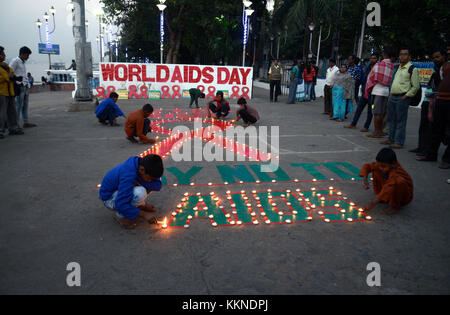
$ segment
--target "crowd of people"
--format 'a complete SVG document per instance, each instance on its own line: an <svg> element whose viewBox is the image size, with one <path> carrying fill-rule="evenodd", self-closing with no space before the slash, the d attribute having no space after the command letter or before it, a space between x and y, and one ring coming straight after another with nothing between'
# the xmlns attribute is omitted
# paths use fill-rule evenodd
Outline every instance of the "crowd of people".
<svg viewBox="0 0 450 315"><path fill-rule="evenodd" d="M350 129L355 129L363 111L367 107L367 117L361 132L368 132L373 120L373 132L365 137L374 140L382 140L380 143L394 149L403 149L405 145L407 120L410 106L418 106L422 100L422 90L419 79L419 70L412 65L410 49L400 49L398 55L387 49L383 49L381 62L377 54L372 54L369 62L364 69L355 65L353 55L348 60L348 66L343 65L338 71L335 62L331 59L327 74L325 90L324 114L331 115L333 120L342 121L352 112L352 106L357 104L356 109L352 122L344 127ZM449 145L450 118L448 112L450 97L449 83L450 77L450 65L447 61L450 51L438 49L432 53L434 69L426 90L421 109L421 121L419 131L419 143L417 148L409 151L417 155L417 161L436 161L440 144ZM450 151L448 145L439 168L450 169ZM348 71L351 75L346 76L345 80L340 80ZM340 90L344 90L344 95L340 94ZM362 93L358 98L360 89ZM399 64L395 64L398 58Z"/></svg>
<svg viewBox="0 0 450 315"><path fill-rule="evenodd" d="M450 149L448 145L450 143L449 84L450 77L449 70L450 47L446 50L436 49L432 54L434 68L424 96L420 82L419 71L411 61L411 51L407 48L402 49L397 53L387 48L382 51L381 55L373 53L366 64L352 54L339 68L335 59L329 59L326 75L324 90L324 115L328 115L330 120L338 122L345 122L353 114L351 122L343 127L350 129L355 129L363 113L367 108L367 115L361 131L368 134L372 125L373 131L365 136L368 139L377 140L393 149L404 149L409 106L421 106L421 120L419 130L419 140L418 147L409 151L417 155L417 161L437 161L440 144L447 145L440 168L450 169ZM303 82L305 91L305 101L315 101L315 90L318 74L318 69L314 62L310 61L306 63L293 61L291 70L289 74L289 89L288 104L295 104L298 98L297 91L298 84ZM270 83L270 102L277 102L281 91L281 82L283 78L283 67L275 59L268 72Z"/></svg>

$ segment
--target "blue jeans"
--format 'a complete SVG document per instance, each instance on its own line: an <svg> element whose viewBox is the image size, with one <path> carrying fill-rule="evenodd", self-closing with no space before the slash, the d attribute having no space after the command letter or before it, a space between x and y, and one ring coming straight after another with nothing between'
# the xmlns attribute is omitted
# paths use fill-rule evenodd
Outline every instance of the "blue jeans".
<svg viewBox="0 0 450 315"><path fill-rule="evenodd" d="M133 190L133 199L131 203L132 206L136 207L144 201L147 196L147 192L145 188L141 186L135 186ZM103 202L106 208L112 211L115 211L115 201L117 197L118 191L115 191L111 197L111 198ZM119 218L124 218L120 213L116 211L116 216Z"/></svg>
<svg viewBox="0 0 450 315"><path fill-rule="evenodd" d="M410 98L403 100L401 96L397 96L391 95L387 106L389 130L389 141L396 144L403 146L405 142L406 133L406 129L408 114L410 103Z"/></svg>
<svg viewBox="0 0 450 315"><path fill-rule="evenodd" d="M313 83L313 85L311 91L311 98L312 100L316 100L316 95L315 91L316 83Z"/></svg>
<svg viewBox="0 0 450 315"><path fill-rule="evenodd" d="M363 97L361 97L355 114L353 120L351 124L352 126L356 126L360 118L360 117L366 106L368 104L367 114L367 118L365 123L364 126L365 129L369 129L370 126L373 118L372 109L372 101L369 102L369 100ZM371 95L369 95L369 99L371 100L372 99Z"/></svg>
<svg viewBox="0 0 450 315"><path fill-rule="evenodd" d="M296 103L296 95L298 83L298 79L295 79L290 82L289 92L288 103L288 104L292 104Z"/></svg>
<svg viewBox="0 0 450 315"><path fill-rule="evenodd" d="M29 88L24 86L23 85L20 89L20 94L16 96L16 104L17 120L17 124L20 125L20 116L22 112L23 123L27 123L28 121L28 112L29 92Z"/></svg>
<svg viewBox="0 0 450 315"><path fill-rule="evenodd" d="M310 82L305 81L305 100L310 101L312 99L312 95L313 83L312 81Z"/></svg>

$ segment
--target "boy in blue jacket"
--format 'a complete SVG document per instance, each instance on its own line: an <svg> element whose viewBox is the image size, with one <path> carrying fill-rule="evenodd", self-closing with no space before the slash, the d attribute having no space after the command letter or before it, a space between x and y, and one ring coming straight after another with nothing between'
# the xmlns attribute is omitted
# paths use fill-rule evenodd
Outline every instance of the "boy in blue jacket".
<svg viewBox="0 0 450 315"><path fill-rule="evenodd" d="M161 157L157 155L149 155L143 158L137 157L133 157L109 171L104 178L101 184L99 195L105 206L108 210L116 211L115 220L124 227L132 229L136 227L136 218L140 216L150 223L157 224L157 219L148 212L156 212L154 207L146 202L147 195L154 191L160 191L162 186L160 177L163 175L164 169Z"/></svg>
<svg viewBox="0 0 450 315"><path fill-rule="evenodd" d="M116 118L122 116L126 119L127 118L122 111L116 104L119 96L116 92L112 92L109 97L102 101L97 107L95 113L100 123L107 125L108 123L112 126L118 126L120 125L116 122Z"/></svg>

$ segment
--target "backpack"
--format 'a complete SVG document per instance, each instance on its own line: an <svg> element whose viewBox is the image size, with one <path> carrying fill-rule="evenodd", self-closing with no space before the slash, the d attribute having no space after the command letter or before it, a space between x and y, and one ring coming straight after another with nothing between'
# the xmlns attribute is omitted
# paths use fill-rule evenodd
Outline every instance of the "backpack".
<svg viewBox="0 0 450 315"><path fill-rule="evenodd" d="M421 103L422 97L422 89L419 83L419 89L415 95L411 98L410 106L412 106L416 107ZM413 70L414 72L415 66L413 65L412 64L408 70L409 75L410 73L410 79L412 78ZM396 67L395 68L393 78L391 83L391 87L394 80L395 76L398 70L399 66L398 66Z"/></svg>

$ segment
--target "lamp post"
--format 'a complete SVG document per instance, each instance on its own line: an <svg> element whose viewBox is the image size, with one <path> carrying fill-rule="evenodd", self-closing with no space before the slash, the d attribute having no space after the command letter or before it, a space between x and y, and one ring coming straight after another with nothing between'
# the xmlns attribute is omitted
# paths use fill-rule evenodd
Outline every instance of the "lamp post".
<svg viewBox="0 0 450 315"><path fill-rule="evenodd" d="M310 35L309 51L308 55L308 59L311 59L313 57L312 50L312 34L315 28L315 25L312 21L309 25Z"/></svg>
<svg viewBox="0 0 450 315"><path fill-rule="evenodd" d="M318 67L319 63L321 43L322 29L322 21L320 21L320 28L319 35L318 46L316 60L316 64Z"/></svg>
<svg viewBox="0 0 450 315"><path fill-rule="evenodd" d="M277 59L279 59L280 42L281 36L281 32L277 32L278 38L277 53Z"/></svg>
<svg viewBox="0 0 450 315"><path fill-rule="evenodd" d="M246 46L248 42L248 17L252 15L254 11L250 7L252 3L251 1L243 0L243 67L245 67Z"/></svg>
<svg viewBox="0 0 450 315"><path fill-rule="evenodd" d="M159 0L160 3L156 5L161 12L160 15L160 62L162 65L163 61L164 43L164 34L165 36L164 27L164 11L167 6L164 4L166 0Z"/></svg>
<svg viewBox="0 0 450 315"><path fill-rule="evenodd" d="M50 35L54 32L56 28L55 17L56 9L52 6L49 10L50 14L52 15L53 23L53 28L50 32L49 27L49 23L50 15L45 12L43 16L43 20L45 24L46 34L46 46L48 50L52 48ZM35 23L38 27L39 37L40 43L42 43L41 31L41 27L42 23L38 18ZM48 54L49 62L49 69L51 69L51 54Z"/></svg>
<svg viewBox="0 0 450 315"><path fill-rule="evenodd" d="M271 45L270 50L270 54L272 60L273 58L273 43L274 37L271 33L270 37Z"/></svg>
<svg viewBox="0 0 450 315"><path fill-rule="evenodd" d="M102 23L102 13L99 12L96 14L99 20L99 35L97 38L98 43L99 41L99 46L100 62L103 62L103 47Z"/></svg>

